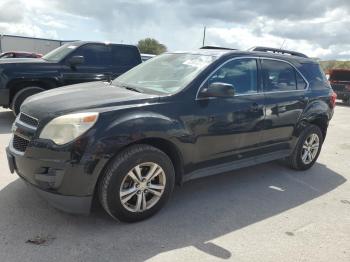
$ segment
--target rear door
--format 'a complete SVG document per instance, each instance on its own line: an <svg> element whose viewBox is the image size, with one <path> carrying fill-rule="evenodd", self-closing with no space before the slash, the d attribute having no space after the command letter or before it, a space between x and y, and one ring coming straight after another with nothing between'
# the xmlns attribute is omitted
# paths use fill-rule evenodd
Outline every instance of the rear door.
<svg viewBox="0 0 350 262"><path fill-rule="evenodd" d="M276 150L287 149L289 148L289 142L291 141L294 128L308 101L307 96L308 83L295 67L286 61L265 58L261 60L262 76L266 110L266 116L264 122L264 128L261 139L262 144L271 146L272 151Z"/></svg>
<svg viewBox="0 0 350 262"><path fill-rule="evenodd" d="M139 51L136 46L118 45L111 45L111 65L112 79L113 79L117 77L137 65L141 63L141 57Z"/></svg>
<svg viewBox="0 0 350 262"><path fill-rule="evenodd" d="M111 57L110 46L103 44L85 44L70 54L63 62L62 70L62 74L64 85L67 85L85 82L98 81L110 80L112 75L111 70ZM69 59L74 56L84 56L84 63L80 65L73 66L69 65Z"/></svg>

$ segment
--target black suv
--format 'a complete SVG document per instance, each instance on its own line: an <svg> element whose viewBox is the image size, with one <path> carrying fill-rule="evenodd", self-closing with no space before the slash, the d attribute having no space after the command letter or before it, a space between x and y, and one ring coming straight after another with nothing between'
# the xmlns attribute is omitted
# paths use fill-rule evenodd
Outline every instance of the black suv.
<svg viewBox="0 0 350 262"><path fill-rule="evenodd" d="M16 115L19 113L20 107L24 100L28 97L34 94L57 87L85 82L103 80L109 80L113 79L142 62L139 50L136 46L129 45L98 43L100 42L79 42L68 43L52 51L41 58L30 58L0 59L0 106L7 108L11 108Z"/></svg>
<svg viewBox="0 0 350 262"><path fill-rule="evenodd" d="M13 136L7 149L10 170L18 175L31 185L55 207L72 213L85 213L89 211L94 196L98 197L105 210L114 218L129 222L145 219L159 210L169 198L175 184L197 178L226 172L248 166L283 158L296 170L306 170L314 164L320 152L335 105L335 96L324 74L316 62L299 53L263 48L257 48L252 51L208 50L204 49L192 52L167 53L156 57L130 70L110 83L95 82L60 88L35 95L25 101L13 126Z"/></svg>

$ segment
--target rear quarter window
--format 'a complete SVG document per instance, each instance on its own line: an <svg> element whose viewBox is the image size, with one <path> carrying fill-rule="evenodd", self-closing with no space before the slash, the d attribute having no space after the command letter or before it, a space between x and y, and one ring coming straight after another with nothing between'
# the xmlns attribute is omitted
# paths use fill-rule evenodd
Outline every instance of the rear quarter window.
<svg viewBox="0 0 350 262"><path fill-rule="evenodd" d="M140 54L137 48L136 47L128 46L121 46L115 45L111 47L112 55L112 65L115 66L135 66L141 63L141 59Z"/></svg>
<svg viewBox="0 0 350 262"><path fill-rule="evenodd" d="M314 89L320 89L331 88L326 76L319 64L315 63L302 63L300 69L301 73L305 76L309 83L311 88Z"/></svg>

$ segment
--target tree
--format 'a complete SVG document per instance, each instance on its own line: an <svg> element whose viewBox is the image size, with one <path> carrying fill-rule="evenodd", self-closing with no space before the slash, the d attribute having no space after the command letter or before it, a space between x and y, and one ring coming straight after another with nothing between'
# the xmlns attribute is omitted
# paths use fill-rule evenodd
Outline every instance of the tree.
<svg viewBox="0 0 350 262"><path fill-rule="evenodd" d="M147 38L140 40L138 43L138 47L141 53L153 54L157 55L167 51L167 47L164 45L160 43L155 39L151 38Z"/></svg>
<svg viewBox="0 0 350 262"><path fill-rule="evenodd" d="M321 61L320 63L322 68L326 71L333 69L350 69L350 61L339 61L331 60L329 61Z"/></svg>

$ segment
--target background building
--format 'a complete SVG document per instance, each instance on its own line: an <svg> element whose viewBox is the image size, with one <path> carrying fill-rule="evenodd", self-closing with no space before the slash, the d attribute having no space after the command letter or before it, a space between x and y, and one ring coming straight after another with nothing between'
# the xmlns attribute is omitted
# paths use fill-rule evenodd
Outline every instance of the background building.
<svg viewBox="0 0 350 262"><path fill-rule="evenodd" d="M72 41L66 41L49 39L39 38L28 37L9 35L0 35L0 53L14 51L22 51L43 54L43 55L60 46L68 42L74 42Z"/></svg>

